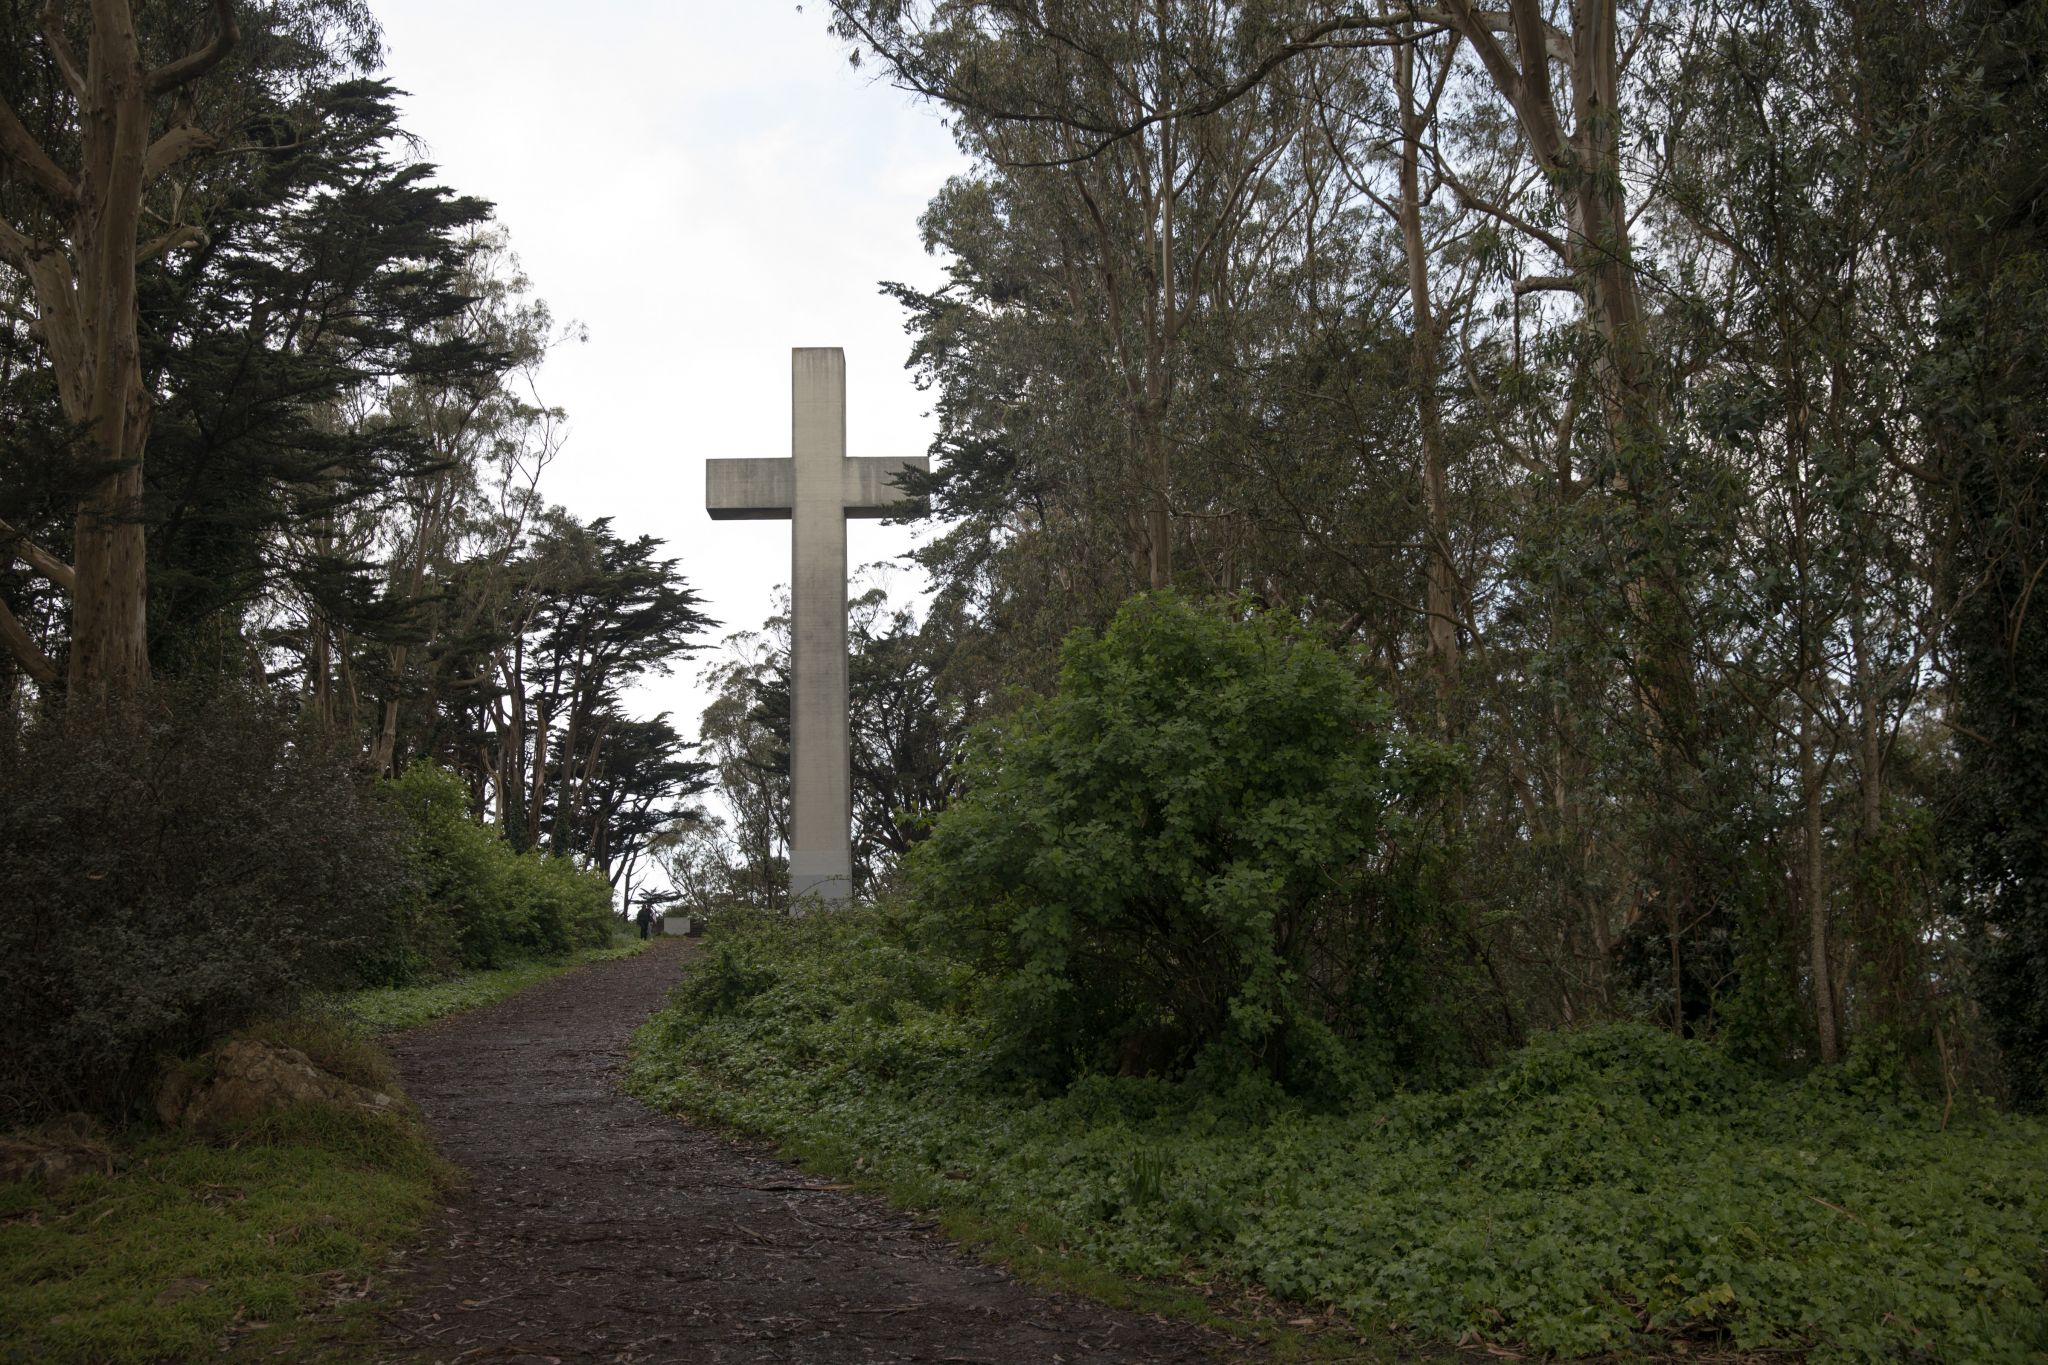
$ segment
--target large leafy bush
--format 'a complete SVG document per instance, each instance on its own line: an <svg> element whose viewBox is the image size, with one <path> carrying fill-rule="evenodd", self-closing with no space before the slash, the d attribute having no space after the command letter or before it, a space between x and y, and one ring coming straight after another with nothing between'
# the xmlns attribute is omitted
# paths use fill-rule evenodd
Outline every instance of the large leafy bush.
<svg viewBox="0 0 2048 1365"><path fill-rule="evenodd" d="M382 788L386 800L403 815L411 833L407 858L417 886L382 957L363 966L368 984L403 984L445 973L450 967L491 968L520 960L555 956L608 943L613 925L609 884L601 873L578 867L571 858L515 852L496 830L471 817L469 790L458 775L422 761Z"/></svg>
<svg viewBox="0 0 2048 1365"><path fill-rule="evenodd" d="M1339 1093L1362 1081L1435 1069L1462 1054L1449 1005L1461 991L1461 935L1435 889L1442 852L1436 806L1455 770L1445 751L1395 733L1387 701L1350 660L1279 614L1236 615L1159 593L1130 601L1100 635L1077 634L1065 644L1056 693L979 737L965 762L965 789L909 863L914 893L987 968L1012 1068L1056 1086L1088 1071L1175 1073L1199 1064L1228 1074L1261 1073L1296 1089ZM1464 1007L1466 1020L1494 1014Z"/></svg>
<svg viewBox="0 0 2048 1365"><path fill-rule="evenodd" d="M208 695L166 691L131 706L89 712L82 703L0 738L0 1128L57 1108L85 1108L115 1115L144 1096L158 1055L193 1050L259 1016L281 1012L304 987L345 983L363 951L386 933L390 908L408 894L403 825L369 796L346 762L264 700L230 691Z"/></svg>

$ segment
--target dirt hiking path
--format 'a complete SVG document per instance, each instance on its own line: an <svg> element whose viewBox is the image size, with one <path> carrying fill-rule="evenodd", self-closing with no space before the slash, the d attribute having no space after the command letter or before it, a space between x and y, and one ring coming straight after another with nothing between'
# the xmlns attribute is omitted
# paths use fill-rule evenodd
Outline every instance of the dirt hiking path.
<svg viewBox="0 0 2048 1365"><path fill-rule="evenodd" d="M675 985L697 944L665 939L640 956L579 969L505 1001L392 1039L407 1090L423 1109L440 1150L467 1170L472 1181L397 1278L397 1300L384 1314L381 1359L422 1361L707 1362L1199 1362L1239 1349L1221 1335L1030 1288L962 1253L923 1226L867 1196L802 1188L817 1183L750 1148L655 1112L620 1090L627 1039Z"/></svg>

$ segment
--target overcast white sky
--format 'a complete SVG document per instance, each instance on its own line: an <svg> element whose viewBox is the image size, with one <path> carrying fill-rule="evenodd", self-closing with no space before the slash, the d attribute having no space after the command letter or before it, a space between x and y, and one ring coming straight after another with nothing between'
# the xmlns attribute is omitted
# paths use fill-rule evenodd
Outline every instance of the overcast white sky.
<svg viewBox="0 0 2048 1365"><path fill-rule="evenodd" d="M847 351L849 455L923 455L932 437L927 398L911 384L901 310L876 289L881 279L936 284L942 267L922 253L916 221L932 194L964 164L934 112L850 66L818 3L799 13L793 0L372 0L386 33L387 77L409 94L405 122L453 188L494 201L527 273L558 319L587 323L589 341L560 350L543 373L542 398L569 411L568 443L543 484L545 494L584 518L610 514L622 533L662 538L726 630L758 628L790 571L788 522L711 522L703 510L705 457L790 454L790 348L838 345ZM668 710L691 738L704 700L693 663L635 699L645 711ZM848 553L853 566L899 554L911 543L912 529L855 521ZM914 594L922 578L913 566L895 577L898 597Z"/></svg>

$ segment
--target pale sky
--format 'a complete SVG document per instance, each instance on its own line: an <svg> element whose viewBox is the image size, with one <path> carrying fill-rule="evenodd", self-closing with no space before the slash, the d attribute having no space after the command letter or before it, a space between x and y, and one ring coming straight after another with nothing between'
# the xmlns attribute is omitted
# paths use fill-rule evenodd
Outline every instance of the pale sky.
<svg viewBox="0 0 2048 1365"><path fill-rule="evenodd" d="M793 0L371 0L386 33L386 77L409 94L403 121L452 188L493 201L535 290L561 319L587 324L588 342L560 349L543 372L541 398L568 410L569 440L542 483L546 496L584 518L610 514L621 533L662 538L723 629L759 628L790 568L788 522L711 522L703 510L705 457L790 454L790 348L839 345L847 351L849 455L923 455L932 437L928 398L911 384L901 308L877 291L881 279L935 285L943 268L922 252L916 221L934 192L965 164L933 111L849 65L819 3L799 12ZM634 698L641 713L666 710L692 739L705 698L690 663ZM903 553L913 529L854 521L848 550L852 567ZM898 598L915 594L922 575L912 566L894 577Z"/></svg>

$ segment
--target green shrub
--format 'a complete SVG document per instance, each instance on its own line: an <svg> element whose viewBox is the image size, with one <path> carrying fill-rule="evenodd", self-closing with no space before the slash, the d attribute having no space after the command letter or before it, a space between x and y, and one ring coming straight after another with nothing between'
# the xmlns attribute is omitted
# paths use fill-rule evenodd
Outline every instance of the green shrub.
<svg viewBox="0 0 2048 1365"><path fill-rule="evenodd" d="M117 1117L143 1100L159 1056L192 1052L258 1017L286 1012L302 989L345 981L356 958L385 933L389 909L407 894L400 826L364 792L345 762L262 699L243 694L163 691L125 708L59 713L0 737L0 1129L55 1110L82 1109Z"/></svg>
<svg viewBox="0 0 2048 1365"><path fill-rule="evenodd" d="M532 956L557 957L577 951L604 947L610 942L616 921L612 911L610 883L598 870L579 868L571 859L530 852L519 858L513 880L523 885L528 907L523 950Z"/></svg>
<svg viewBox="0 0 2048 1365"><path fill-rule="evenodd" d="M1456 774L1446 751L1394 732L1389 703L1351 661L1277 613L1236 616L1157 593L1130 601L1100 636L1077 634L1065 644L1056 694L977 737L964 764L965 791L908 860L912 888L990 972L1010 1064L1023 1074L1059 1086L1088 1071L1262 1073L1296 1090L1342 1095L1358 1084L1439 1072L1470 1057L1457 1021L1496 1017L1456 997L1480 990L1464 968L1466 936L1436 890L1445 853L1437 800Z"/></svg>
<svg viewBox="0 0 2048 1365"><path fill-rule="evenodd" d="M403 815L412 832L410 863L416 878L418 893L401 911L390 946L382 957L362 962L359 973L365 985L404 985L445 975L457 968L488 969L525 959L558 956L608 943L612 925L609 883L596 871L578 868L570 858L515 852L497 831L471 816L469 789L456 774L421 761L382 788L385 798Z"/></svg>

